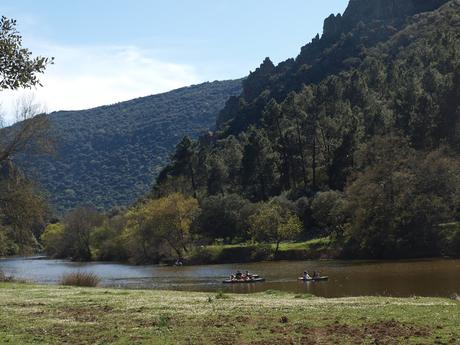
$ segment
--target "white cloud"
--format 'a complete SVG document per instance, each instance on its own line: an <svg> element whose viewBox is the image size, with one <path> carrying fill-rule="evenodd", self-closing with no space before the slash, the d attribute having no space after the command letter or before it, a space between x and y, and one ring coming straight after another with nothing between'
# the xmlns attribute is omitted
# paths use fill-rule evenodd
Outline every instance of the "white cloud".
<svg viewBox="0 0 460 345"><path fill-rule="evenodd" d="M85 109L102 105L110 104L135 98L167 91L200 82L196 72L191 66L161 61L155 58L153 52L130 46L71 47L47 45L40 45L39 49L32 49L32 51L39 51L42 56L55 56L55 64L49 67L41 79L43 87L32 90L38 100L44 104L48 111ZM14 101L23 91L1 91L0 100L7 118L11 121L12 108Z"/></svg>

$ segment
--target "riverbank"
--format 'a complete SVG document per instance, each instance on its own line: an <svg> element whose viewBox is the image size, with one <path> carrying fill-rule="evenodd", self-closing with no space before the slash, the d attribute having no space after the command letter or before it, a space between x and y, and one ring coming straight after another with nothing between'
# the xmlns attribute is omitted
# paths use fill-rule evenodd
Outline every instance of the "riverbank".
<svg viewBox="0 0 460 345"><path fill-rule="evenodd" d="M338 254L330 239L326 237L303 242L281 243L276 252L276 244L247 244L225 245L214 245L198 247L192 250L185 259L186 263L192 265L218 264L237 263L245 263L265 261L290 261L307 260L330 259L336 258Z"/></svg>
<svg viewBox="0 0 460 345"><path fill-rule="evenodd" d="M371 297L328 299L269 291L264 293L245 295L164 291L97 289L5 283L0 283L0 344L163 344L361 344L458 344L460 340L460 303L452 300L435 298L395 298Z"/></svg>

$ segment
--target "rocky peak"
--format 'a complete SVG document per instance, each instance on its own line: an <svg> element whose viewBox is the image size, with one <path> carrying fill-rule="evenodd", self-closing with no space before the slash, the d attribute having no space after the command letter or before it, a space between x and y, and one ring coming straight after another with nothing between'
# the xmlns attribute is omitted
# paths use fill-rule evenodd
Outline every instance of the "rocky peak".
<svg viewBox="0 0 460 345"><path fill-rule="evenodd" d="M325 20L323 38L333 38L342 33L350 31L360 22L385 21L394 22L404 20L408 17L419 13L434 10L450 0L350 0L349 4L343 15L332 15Z"/></svg>

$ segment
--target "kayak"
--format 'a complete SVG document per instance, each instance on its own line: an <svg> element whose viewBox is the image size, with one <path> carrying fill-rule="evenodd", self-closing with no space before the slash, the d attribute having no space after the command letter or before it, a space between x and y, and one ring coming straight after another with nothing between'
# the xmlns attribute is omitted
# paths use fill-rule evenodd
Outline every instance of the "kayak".
<svg viewBox="0 0 460 345"><path fill-rule="evenodd" d="M328 280L328 276L324 276L320 277L310 278L299 277L298 280L303 281L324 281Z"/></svg>
<svg viewBox="0 0 460 345"><path fill-rule="evenodd" d="M240 280L232 280L228 279L223 281L222 283L227 284L239 284L256 283L263 282L266 280L263 278L257 277L259 278L255 278L247 280L242 279Z"/></svg>

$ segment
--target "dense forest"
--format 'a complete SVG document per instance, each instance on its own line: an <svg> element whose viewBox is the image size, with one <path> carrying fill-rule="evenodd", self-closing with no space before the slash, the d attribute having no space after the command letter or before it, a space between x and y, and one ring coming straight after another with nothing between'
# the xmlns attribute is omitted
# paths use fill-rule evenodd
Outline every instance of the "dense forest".
<svg viewBox="0 0 460 345"><path fill-rule="evenodd" d="M183 257L204 262L221 261L226 254L214 256L212 243L234 244L234 258L243 255L241 243L257 244L248 256L251 260L281 257L278 252L282 241L306 241L320 238L329 248L328 255L350 258L402 258L460 254L460 1L415 1L351 0L345 14L326 18L322 37L317 36L302 49L299 56L275 66L268 58L244 80L242 94L230 98L218 117L216 129L195 140L186 136L177 145L169 163L160 173L150 195L138 201L128 211L90 217L92 210L76 209L59 223L49 226L42 237L47 251L54 255L86 260L91 258L157 262L168 257ZM84 229L85 244L77 245L74 237L76 228ZM93 219L91 224L75 226L82 218Z"/></svg>
<svg viewBox="0 0 460 345"><path fill-rule="evenodd" d="M48 195L52 204L58 215L79 205L91 206L101 210L107 210L116 206L127 206L148 191L159 171L167 161L171 151L184 135L195 137L213 127L217 115L229 97L241 93L241 80L207 83L188 87L165 93L83 111L63 111L50 114L50 121L55 133L56 149L53 155L44 155L38 156L20 155L15 158L28 174L39 182Z"/></svg>

